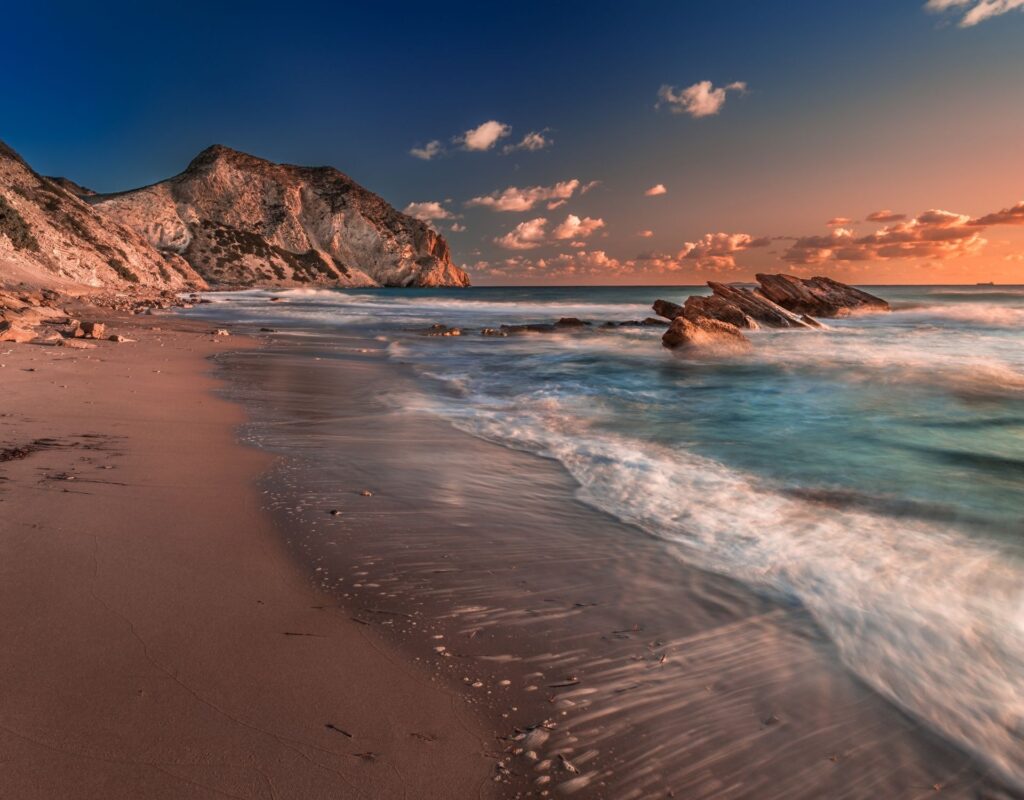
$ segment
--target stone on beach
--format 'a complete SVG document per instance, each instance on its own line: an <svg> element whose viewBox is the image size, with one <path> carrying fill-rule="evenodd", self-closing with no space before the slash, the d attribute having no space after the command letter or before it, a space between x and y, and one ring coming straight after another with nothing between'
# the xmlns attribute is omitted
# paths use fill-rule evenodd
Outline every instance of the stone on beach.
<svg viewBox="0 0 1024 800"><path fill-rule="evenodd" d="M105 329L105 323L90 321L84 321L77 324L74 328L71 334L73 338L77 338L100 339L104 337Z"/></svg>

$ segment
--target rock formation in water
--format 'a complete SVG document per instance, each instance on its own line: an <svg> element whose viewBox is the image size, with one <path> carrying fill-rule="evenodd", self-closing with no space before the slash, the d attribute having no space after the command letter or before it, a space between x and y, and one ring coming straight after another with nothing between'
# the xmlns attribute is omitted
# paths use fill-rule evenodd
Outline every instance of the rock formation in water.
<svg viewBox="0 0 1024 800"><path fill-rule="evenodd" d="M115 289L185 289L205 286L205 281L179 256L164 257L150 246L146 240L130 228L104 216L62 185L37 173L12 149L0 141L0 285L13 286L19 284L73 291L77 288L104 287Z"/></svg>
<svg viewBox="0 0 1024 800"><path fill-rule="evenodd" d="M673 320L667 332L662 336L663 346L673 349L683 347L690 347L719 350L723 348L734 351L749 350L750 343L737 326L709 317L699 317L693 320L681 315Z"/></svg>
<svg viewBox="0 0 1024 800"><path fill-rule="evenodd" d="M806 329L823 327L811 314L834 317L858 309L889 310L887 302L855 288L824 277L803 279L788 275L756 275L760 287L750 288L714 282L707 282L713 293L709 296L690 296L682 306L659 298L653 305L654 311L672 323L662 342L668 348L706 344L715 338L727 343L743 337L741 329L755 329L761 327Z"/></svg>
<svg viewBox="0 0 1024 800"><path fill-rule="evenodd" d="M887 311L891 308L885 300L827 277L814 277L806 279L784 274L768 275L759 273L756 277L760 287L760 294L782 307L795 313L823 317L835 317L858 310Z"/></svg>
<svg viewBox="0 0 1024 800"><path fill-rule="evenodd" d="M399 211L334 168L276 164L218 145L202 151L180 175L146 187L122 193L90 196L87 200L100 212L134 229L169 258L183 258L212 285L233 287L267 285L380 286L469 286L468 275L452 263L447 242L426 224Z"/></svg>

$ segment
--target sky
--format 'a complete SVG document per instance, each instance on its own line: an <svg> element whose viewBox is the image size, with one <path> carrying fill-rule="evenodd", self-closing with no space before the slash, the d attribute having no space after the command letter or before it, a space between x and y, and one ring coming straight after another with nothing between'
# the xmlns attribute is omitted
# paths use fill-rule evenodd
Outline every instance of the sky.
<svg viewBox="0 0 1024 800"><path fill-rule="evenodd" d="M706 2L404 3L193 3L159 4L38 2L7 7L0 36L0 66L6 79L0 136L44 174L63 175L99 191L125 190L172 176L209 144L220 143L278 162L335 166L397 207L422 218L442 233L477 284L691 284L709 280L748 280L758 271L823 274L860 283L1024 283L1024 0L722 0Z"/></svg>

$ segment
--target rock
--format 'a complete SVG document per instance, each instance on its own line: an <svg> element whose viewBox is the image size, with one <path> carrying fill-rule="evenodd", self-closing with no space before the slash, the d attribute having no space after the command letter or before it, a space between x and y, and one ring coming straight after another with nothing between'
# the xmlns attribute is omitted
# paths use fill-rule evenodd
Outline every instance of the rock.
<svg viewBox="0 0 1024 800"><path fill-rule="evenodd" d="M678 304L660 299L654 302L652 307L655 313L662 317L671 321L683 314L684 308Z"/></svg>
<svg viewBox="0 0 1024 800"><path fill-rule="evenodd" d="M442 336L444 337L457 336L462 336L462 330L458 328L449 327L440 323L436 323L422 333L424 336Z"/></svg>
<svg viewBox="0 0 1024 800"><path fill-rule="evenodd" d="M804 328L809 327L799 317L753 290L741 287L709 281L708 285L718 299L707 305L717 314L713 318L726 322L731 321L721 316L733 317L737 314L741 314L759 324L774 328Z"/></svg>
<svg viewBox="0 0 1024 800"><path fill-rule="evenodd" d="M508 332L499 329L491 328L483 328L480 332L482 336L497 337L508 337Z"/></svg>
<svg viewBox="0 0 1024 800"><path fill-rule="evenodd" d="M85 341L81 339L75 339L61 339L56 343L60 346L78 349L92 349L96 348L96 345Z"/></svg>
<svg viewBox="0 0 1024 800"><path fill-rule="evenodd" d="M684 316L678 316L672 323L662 338L663 345L669 349L688 348L712 349L739 352L750 349L750 343L737 326L712 318L701 318L692 320Z"/></svg>
<svg viewBox="0 0 1024 800"><path fill-rule="evenodd" d="M261 327L258 332L266 333L270 333L277 332L276 329L268 327Z"/></svg>
<svg viewBox="0 0 1024 800"><path fill-rule="evenodd" d="M687 299L684 305L684 316L692 320L696 320L702 317L707 317L731 324L740 328L755 328L759 327L756 321L746 314L742 308L734 302L717 295L709 296L692 296Z"/></svg>
<svg viewBox="0 0 1024 800"><path fill-rule="evenodd" d="M556 327L563 328L580 328L590 326L590 322L581 320L574 317L562 317L555 324Z"/></svg>
<svg viewBox="0 0 1024 800"><path fill-rule="evenodd" d="M500 330L506 335L528 333L550 333L555 332L559 329L552 323L538 323L534 324L500 325Z"/></svg>
<svg viewBox="0 0 1024 800"><path fill-rule="evenodd" d="M114 194L90 196L87 201L95 210L142 235L154 249L221 286L316 285L349 287L372 286L469 286L469 276L452 262L447 241L426 223L400 212L344 174L331 167L306 167L274 163L216 144L199 153L181 174L140 189Z"/></svg>
<svg viewBox="0 0 1024 800"><path fill-rule="evenodd" d="M364 497L369 497L373 496L373 492L369 490L365 489L360 491L360 495Z"/></svg>
<svg viewBox="0 0 1024 800"><path fill-rule="evenodd" d="M780 306L794 313L824 317L837 317L857 310L890 311L890 306L885 300L827 277L814 277L805 279L785 274L757 274L756 278L760 286L760 294Z"/></svg>
<svg viewBox="0 0 1024 800"><path fill-rule="evenodd" d="M37 331L16 322L6 321L0 321L0 342L26 343L34 340L37 336Z"/></svg>
<svg viewBox="0 0 1024 800"><path fill-rule="evenodd" d="M123 343L134 342L135 340L122 336L122 335L115 334L108 337L108 341L119 343Z"/></svg>
<svg viewBox="0 0 1024 800"><path fill-rule="evenodd" d="M81 322L76 325L71 334L73 338L78 338L99 339L103 338L105 331L105 324L97 322Z"/></svg>
<svg viewBox="0 0 1024 800"><path fill-rule="evenodd" d="M214 329L210 334L217 336L231 336L230 331L220 328L222 329Z"/></svg>

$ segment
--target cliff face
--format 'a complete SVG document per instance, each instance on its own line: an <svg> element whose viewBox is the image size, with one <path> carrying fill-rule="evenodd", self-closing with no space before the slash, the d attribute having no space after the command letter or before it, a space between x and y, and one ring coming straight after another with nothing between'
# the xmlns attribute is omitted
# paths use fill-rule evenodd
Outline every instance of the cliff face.
<svg viewBox="0 0 1024 800"><path fill-rule="evenodd" d="M402 213L334 168L275 164L219 145L201 152L180 175L141 189L110 195L97 195L86 198L97 211L134 229L164 255L181 257L211 284L226 286L282 285L370 286L469 286L467 273L452 264L446 241L422 222Z"/></svg>
<svg viewBox="0 0 1024 800"><path fill-rule="evenodd" d="M0 141L0 284L26 283L38 286L177 289L206 287L203 279L180 257L165 258L134 230L105 217L55 181L38 174L12 149Z"/></svg>

